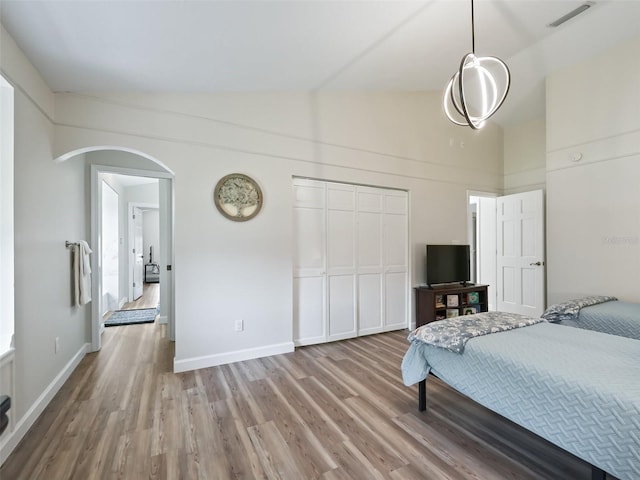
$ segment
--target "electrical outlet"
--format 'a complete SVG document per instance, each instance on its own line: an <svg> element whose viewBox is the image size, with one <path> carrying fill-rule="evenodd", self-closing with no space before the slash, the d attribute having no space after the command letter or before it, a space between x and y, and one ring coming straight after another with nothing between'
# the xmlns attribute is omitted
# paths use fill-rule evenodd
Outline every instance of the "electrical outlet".
<svg viewBox="0 0 640 480"><path fill-rule="evenodd" d="M235 321L235 331L238 332L242 332L244 329L243 320L241 319Z"/></svg>
<svg viewBox="0 0 640 480"><path fill-rule="evenodd" d="M54 346L54 353L58 353L60 346L60 341L59 337L55 337Z"/></svg>

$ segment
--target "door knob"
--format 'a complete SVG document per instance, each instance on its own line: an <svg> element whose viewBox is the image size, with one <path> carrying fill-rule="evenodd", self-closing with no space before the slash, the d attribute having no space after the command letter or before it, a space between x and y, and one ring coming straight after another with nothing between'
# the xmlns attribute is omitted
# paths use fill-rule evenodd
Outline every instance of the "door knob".
<svg viewBox="0 0 640 480"><path fill-rule="evenodd" d="M530 263L530 266L542 266L544 263L540 261L538 261L534 263Z"/></svg>

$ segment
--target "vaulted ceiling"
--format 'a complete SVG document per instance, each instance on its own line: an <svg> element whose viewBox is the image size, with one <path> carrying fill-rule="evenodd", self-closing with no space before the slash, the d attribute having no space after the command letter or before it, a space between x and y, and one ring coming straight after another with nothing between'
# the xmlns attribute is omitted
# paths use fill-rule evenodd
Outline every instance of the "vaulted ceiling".
<svg viewBox="0 0 640 480"><path fill-rule="evenodd" d="M365 90L405 91L442 90L464 54L471 50L470 0L394 1L349 0L220 1L54 0L0 0L0 20L54 91L232 92ZM507 62L514 78L509 98L495 118L503 125L542 115L544 107L544 77L551 72L640 34L640 1L614 0L596 2L585 12L555 29L547 25L585 2L577 1L475 0L475 37L477 54L498 56Z"/></svg>

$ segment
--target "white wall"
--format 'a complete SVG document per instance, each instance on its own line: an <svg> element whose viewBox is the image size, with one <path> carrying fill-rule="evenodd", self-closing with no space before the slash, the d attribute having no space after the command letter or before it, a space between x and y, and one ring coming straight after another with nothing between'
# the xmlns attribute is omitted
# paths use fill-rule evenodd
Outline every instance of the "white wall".
<svg viewBox="0 0 640 480"><path fill-rule="evenodd" d="M66 126L56 128L56 156L90 145L117 145L143 152L159 160L175 173L175 211L176 361L179 368L192 368L292 348L292 176L300 176L405 189L411 192L411 259L413 284L423 282L424 244L466 240L466 189L499 192L502 188L502 129L492 126L478 132L453 126L441 115L441 93L328 94L128 95L95 96L58 94L56 106L57 121ZM262 212L250 222L236 223L223 218L216 210L212 198L214 186L221 177L234 171L255 177L263 189L265 201ZM246 330L240 334L233 331L234 321L242 317Z"/></svg>
<svg viewBox="0 0 640 480"><path fill-rule="evenodd" d="M527 121L518 125L504 128L504 195L542 189L545 190L546 176L546 131L544 118Z"/></svg>
<svg viewBox="0 0 640 480"><path fill-rule="evenodd" d="M640 49L640 36L588 61L583 62L550 76L547 81L547 218L548 299L551 303L587 294L610 294L629 301L640 302L640 135L640 63L635 60Z"/></svg>
<svg viewBox="0 0 640 480"><path fill-rule="evenodd" d="M14 165L15 261L15 350L16 393L12 401L12 409L17 422L15 432L3 435L0 456L1 462L46 405L87 350L89 335L89 306L77 307L73 304L71 250L65 247L65 240L75 241L88 238L87 215L88 196L85 189L86 177L84 158L62 164L54 163L52 154L54 133L53 114L54 97L37 73L4 30L0 26L0 65L3 74L15 87L15 161ZM59 352L54 351L55 337L61 339Z"/></svg>

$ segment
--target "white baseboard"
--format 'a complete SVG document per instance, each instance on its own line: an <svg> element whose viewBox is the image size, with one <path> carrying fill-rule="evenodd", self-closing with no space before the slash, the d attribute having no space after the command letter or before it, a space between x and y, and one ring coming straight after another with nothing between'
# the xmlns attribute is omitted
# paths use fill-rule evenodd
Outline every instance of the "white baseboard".
<svg viewBox="0 0 640 480"><path fill-rule="evenodd" d="M161 324L168 324L168 317L165 315L160 315L158 318L158 323Z"/></svg>
<svg viewBox="0 0 640 480"><path fill-rule="evenodd" d="M80 349L71 359L43 392L29 409L24 416L18 420L12 432L6 431L0 441L0 465L2 465L15 448L38 418L86 354L91 351L91 343L86 343ZM14 404L11 408L15 408Z"/></svg>
<svg viewBox="0 0 640 480"><path fill-rule="evenodd" d="M267 346L241 350L220 354L191 358L180 360L174 360L174 372L177 373L216 366L231 363L274 355L293 352L294 348L293 342L286 342L286 343L270 345Z"/></svg>
<svg viewBox="0 0 640 480"><path fill-rule="evenodd" d="M121 309L127 302L128 304L128 297L122 297L119 302L119 307L117 308Z"/></svg>

